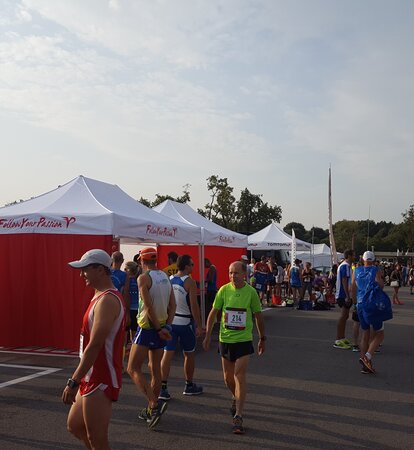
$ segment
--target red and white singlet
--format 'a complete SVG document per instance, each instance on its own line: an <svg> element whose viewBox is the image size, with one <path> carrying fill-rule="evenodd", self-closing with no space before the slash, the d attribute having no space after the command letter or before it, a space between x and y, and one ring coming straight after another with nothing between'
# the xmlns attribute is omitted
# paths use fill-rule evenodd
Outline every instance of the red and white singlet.
<svg viewBox="0 0 414 450"><path fill-rule="evenodd" d="M81 381L80 390L80 395L89 395L97 389L103 389L109 397L113 400L117 399L122 383L122 370L123 350L125 335L125 306L122 296L118 290L110 289L104 292L97 297L92 299L83 318L80 339L80 349L79 356L82 357L83 351L87 346L89 342L94 319L94 309L98 302L107 294L114 295L119 301L121 307L119 316L115 320L102 348L101 349L93 365L85 376Z"/></svg>

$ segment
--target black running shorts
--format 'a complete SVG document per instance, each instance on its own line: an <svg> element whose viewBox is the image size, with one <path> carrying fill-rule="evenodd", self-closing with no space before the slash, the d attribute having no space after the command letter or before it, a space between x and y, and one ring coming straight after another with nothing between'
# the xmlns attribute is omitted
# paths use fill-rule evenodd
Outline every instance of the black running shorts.
<svg viewBox="0 0 414 450"><path fill-rule="evenodd" d="M233 362L240 358L244 356L249 355L254 353L254 349L251 341L245 341L247 342L233 343L229 343L219 342L219 352L222 358Z"/></svg>

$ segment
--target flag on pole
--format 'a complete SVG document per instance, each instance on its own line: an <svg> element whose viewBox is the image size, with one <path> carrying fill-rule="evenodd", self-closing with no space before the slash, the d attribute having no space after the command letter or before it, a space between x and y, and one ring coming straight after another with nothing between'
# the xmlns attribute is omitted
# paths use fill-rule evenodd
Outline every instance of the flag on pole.
<svg viewBox="0 0 414 450"><path fill-rule="evenodd" d="M333 231L332 214L332 202L331 179L331 167L329 167L329 172L328 195L328 216L329 226L329 236L331 255L331 259L332 265L338 263L338 260L336 248Z"/></svg>
<svg viewBox="0 0 414 450"><path fill-rule="evenodd" d="M296 258L297 249L295 232L293 228L292 229L292 234L291 253L291 262L292 266L294 265Z"/></svg>

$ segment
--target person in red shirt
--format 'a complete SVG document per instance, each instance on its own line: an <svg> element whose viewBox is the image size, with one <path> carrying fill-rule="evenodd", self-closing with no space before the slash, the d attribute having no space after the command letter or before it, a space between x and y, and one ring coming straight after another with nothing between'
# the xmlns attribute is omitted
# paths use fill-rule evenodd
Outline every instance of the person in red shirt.
<svg viewBox="0 0 414 450"><path fill-rule="evenodd" d="M122 366L125 325L125 307L122 296L114 287L111 280L111 258L104 250L94 249L85 253L80 260L68 263L72 267L81 269L81 276L85 281L86 285L95 289L95 293L83 318L80 345L80 363L69 379L62 395L62 399L65 404L71 405L67 422L67 428L76 437L84 442L86 449L109 449L108 430L112 409L112 402L118 399L122 381Z"/></svg>
<svg viewBox="0 0 414 450"><path fill-rule="evenodd" d="M254 273L253 278L254 276L255 283L254 287L255 287L259 295L260 300L263 305L267 304L266 294L267 290L268 278L270 271L266 256L262 256L260 261L254 265Z"/></svg>

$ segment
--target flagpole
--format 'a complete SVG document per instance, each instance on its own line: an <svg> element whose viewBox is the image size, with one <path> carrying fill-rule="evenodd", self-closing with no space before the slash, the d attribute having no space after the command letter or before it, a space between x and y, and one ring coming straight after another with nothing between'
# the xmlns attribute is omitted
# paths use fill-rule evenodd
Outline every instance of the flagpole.
<svg viewBox="0 0 414 450"><path fill-rule="evenodd" d="M369 206L368 222L367 227L367 237L366 246L366 250L369 250L369 243L370 227L370 204Z"/></svg>
<svg viewBox="0 0 414 450"><path fill-rule="evenodd" d="M291 252L291 264L292 266L295 264L296 256L297 247L296 244L296 238L294 229L292 227L292 233Z"/></svg>
<svg viewBox="0 0 414 450"><path fill-rule="evenodd" d="M328 210L329 232L329 236L331 255L331 259L332 265L338 263L336 248L333 231L332 214L332 201L331 178L331 166L329 166L329 173L328 196Z"/></svg>

